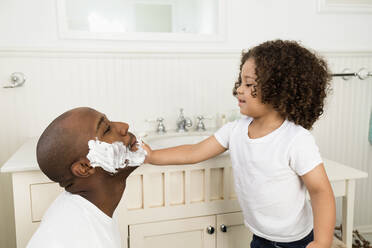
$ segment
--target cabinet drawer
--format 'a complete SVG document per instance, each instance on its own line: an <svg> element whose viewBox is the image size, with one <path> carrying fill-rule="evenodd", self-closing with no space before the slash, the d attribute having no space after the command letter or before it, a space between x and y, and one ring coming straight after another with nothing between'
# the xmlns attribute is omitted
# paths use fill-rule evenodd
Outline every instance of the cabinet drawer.
<svg viewBox="0 0 372 248"><path fill-rule="evenodd" d="M215 231L209 235L206 230L208 226L215 228L215 216L207 216L203 217L199 217L150 223L131 225L129 228L129 240L131 248L175 248L173 247L181 248L198 247L211 248L215 247Z"/></svg>
<svg viewBox="0 0 372 248"><path fill-rule="evenodd" d="M30 190L31 210L32 222L40 222L45 212L51 204L63 190L57 183L53 183L51 182L49 183L43 183L31 184L30 186Z"/></svg>

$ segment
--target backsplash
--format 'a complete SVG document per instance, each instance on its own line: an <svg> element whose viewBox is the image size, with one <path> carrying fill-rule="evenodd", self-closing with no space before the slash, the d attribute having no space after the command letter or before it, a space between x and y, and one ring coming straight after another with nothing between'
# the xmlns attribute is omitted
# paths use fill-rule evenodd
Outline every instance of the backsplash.
<svg viewBox="0 0 372 248"><path fill-rule="evenodd" d="M155 130L155 125L144 120L164 117L166 129L175 129L179 108L184 108L185 116L193 118L200 114L212 117L231 112L237 104L231 93L233 84L237 77L240 61L240 51L220 52L170 52L166 53L156 52L84 52L30 51L26 51L0 52L0 85L5 84L8 77L12 72L20 71L26 75L27 81L23 87L11 89L0 88L0 111L1 115L0 142L0 166L17 150L28 137L38 136L55 117L67 110L79 106L90 106L106 114L109 119L128 122L134 131ZM366 198L372 194L372 147L368 142L368 132L369 118L372 108L372 77L366 80L352 79L348 81L338 78L332 81L332 92L327 101L327 107L323 116L316 124L313 131L323 157L369 172L369 178L357 181L355 214L355 226L372 225L372 213L367 206L372 206L372 198ZM345 67L357 72L362 66L372 71L372 53L333 53L322 53L328 59L332 72L341 72ZM215 120L205 121L207 127L215 126ZM10 196L11 188L9 184L8 191Z"/></svg>

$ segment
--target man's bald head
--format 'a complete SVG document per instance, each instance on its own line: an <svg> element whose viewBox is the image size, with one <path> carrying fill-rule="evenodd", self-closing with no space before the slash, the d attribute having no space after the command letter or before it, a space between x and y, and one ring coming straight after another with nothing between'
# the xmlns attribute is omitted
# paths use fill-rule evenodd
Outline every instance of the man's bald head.
<svg viewBox="0 0 372 248"><path fill-rule="evenodd" d="M72 164L82 158L85 158L88 153L88 142L90 139L94 139L95 135L92 122L99 113L95 110L90 108L76 108L64 113L58 117L45 129L38 142L37 147L37 160L40 168L47 177L53 181L58 182L62 187L66 187L70 185L74 177L70 169Z"/></svg>

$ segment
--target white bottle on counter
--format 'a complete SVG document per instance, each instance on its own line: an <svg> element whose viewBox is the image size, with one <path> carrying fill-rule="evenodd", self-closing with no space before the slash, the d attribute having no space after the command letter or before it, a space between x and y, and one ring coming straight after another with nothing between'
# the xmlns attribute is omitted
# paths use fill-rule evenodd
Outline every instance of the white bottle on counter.
<svg viewBox="0 0 372 248"><path fill-rule="evenodd" d="M220 125L221 127L224 126L227 122L227 120L225 114L222 114L221 116L221 120L220 124L222 125Z"/></svg>

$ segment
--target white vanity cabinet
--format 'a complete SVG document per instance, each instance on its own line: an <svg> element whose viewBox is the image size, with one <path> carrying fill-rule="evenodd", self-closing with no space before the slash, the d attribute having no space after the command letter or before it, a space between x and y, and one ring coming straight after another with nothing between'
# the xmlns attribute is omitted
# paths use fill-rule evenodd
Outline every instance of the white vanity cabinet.
<svg viewBox="0 0 372 248"><path fill-rule="evenodd" d="M119 213L121 222L122 234L127 235L129 247L133 248L214 247L229 247L233 248L244 247L249 247L251 234L243 223L243 217L233 189L233 180L231 164L228 155L224 154L211 160L196 165L176 166L159 166L145 165L135 171L127 180L127 187L121 204ZM226 227L222 230L222 225Z"/></svg>
<svg viewBox="0 0 372 248"><path fill-rule="evenodd" d="M225 153L215 158L195 165L173 166L160 166L144 165L135 170L127 179L127 186L123 197L116 210L119 220L119 225L124 248L208 247L225 248L249 247L251 236L248 230L244 227L242 214L234 190L231 164L229 154ZM43 175L37 165L35 152L37 139L34 138L25 143L6 163L0 170L4 173L12 173L13 185L17 248L24 248L37 228L45 211L63 189ZM351 248L351 233L353 226L355 179L367 177L367 173L352 168L329 160L324 160L325 167L336 197L343 197L342 211L344 232L343 239L347 246ZM207 227L213 227L215 231L209 235ZM226 232L222 232L221 225L226 225Z"/></svg>
<svg viewBox="0 0 372 248"><path fill-rule="evenodd" d="M242 212L232 213L183 219L133 225L129 225L129 243L131 248L142 248L169 247L186 248L193 247L216 248L245 248L249 247L252 237L252 233L244 226Z"/></svg>
<svg viewBox="0 0 372 248"><path fill-rule="evenodd" d="M158 247L166 248L175 247L228 247L232 248L249 247L251 235L243 223L242 212L208 215L208 208L203 207L198 202L189 203L194 205L185 210L182 192L184 187L177 184L184 182L183 178L187 174L200 179L193 187L196 191L204 181L204 172L197 169L186 173L174 171L166 175L174 182L168 183L173 187L168 208L162 203L163 195L158 189L164 182L162 173L153 173L152 178L140 173L135 173L128 178L125 196L129 200L123 200L118 207L118 212L123 242L123 247L141 247L145 248ZM39 225L44 213L57 196L64 190L56 183L52 182L39 171L13 172L13 182L17 243L17 247L25 247L27 243ZM141 203L144 184L147 180L151 180L148 185L154 189L145 191L153 196L145 205ZM212 203L214 207L212 213L224 212L223 209L218 210L218 204ZM192 194L196 201L202 201L203 194ZM207 227L213 227L214 231L210 235L207 231ZM226 232L221 232L221 224L226 226ZM240 209L234 204L231 209ZM132 211L137 217L131 217ZM153 213L146 214L146 210ZM202 214L207 216L198 216Z"/></svg>

